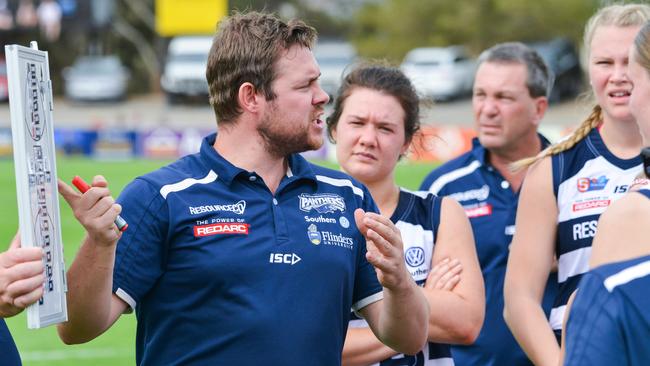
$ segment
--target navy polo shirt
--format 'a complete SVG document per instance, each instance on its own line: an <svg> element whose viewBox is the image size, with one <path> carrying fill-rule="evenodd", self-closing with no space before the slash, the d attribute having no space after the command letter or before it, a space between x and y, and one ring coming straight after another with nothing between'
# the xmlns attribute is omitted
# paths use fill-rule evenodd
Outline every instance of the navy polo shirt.
<svg viewBox="0 0 650 366"><path fill-rule="evenodd" d="M476 249L484 280L486 297L486 311L483 327L475 343L468 346L452 346L452 355L457 366L470 365L498 366L503 365L532 365L512 335L503 318L503 288L509 249L515 230L515 222L519 193L512 190L509 183L487 160L487 150L474 137L472 150L444 164L429 174L422 183L420 189L429 191L440 196L448 196L459 202L463 207L470 220L476 244ZM557 287L556 274L552 274L547 285L543 307L548 315ZM540 135L543 147L548 146L548 141Z"/></svg>
<svg viewBox="0 0 650 366"><path fill-rule="evenodd" d="M584 274L580 281L578 291L570 311L566 327L566 353L564 365L581 366L619 365L642 366L650 364L650 297L647 292L650 285L650 255L600 266Z"/></svg>
<svg viewBox="0 0 650 366"><path fill-rule="evenodd" d="M0 357L1 361L0 364L8 366L21 366L21 361L16 346L6 324L4 320L0 318Z"/></svg>
<svg viewBox="0 0 650 366"><path fill-rule="evenodd" d="M350 309L358 310L382 297L382 290L372 266L367 262L365 240L357 229L353 214L356 208L377 212L375 203L364 186L343 173L312 165L298 154L288 157L289 169L273 195L257 174L235 167L219 155L212 146L216 138L215 133L204 140L200 152L136 179L128 185L117 200L123 207L122 215L130 225L118 243L115 265L113 291L135 309L137 320L136 358L138 365L339 365Z"/></svg>

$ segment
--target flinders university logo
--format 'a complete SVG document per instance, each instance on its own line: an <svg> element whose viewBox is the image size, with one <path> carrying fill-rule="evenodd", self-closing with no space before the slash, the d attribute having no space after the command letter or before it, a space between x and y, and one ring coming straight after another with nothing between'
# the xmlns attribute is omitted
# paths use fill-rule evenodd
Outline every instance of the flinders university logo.
<svg viewBox="0 0 650 366"><path fill-rule="evenodd" d="M317 225L312 224L308 227L308 231L307 234L309 239L311 243L315 245L319 245L321 243L322 237L316 226Z"/></svg>
<svg viewBox="0 0 650 366"><path fill-rule="evenodd" d="M345 209L345 204L344 200L341 196L334 194L318 194L314 195L304 194L299 195L300 206L300 210L307 212L309 212L314 208L319 214L336 212L337 210L343 212Z"/></svg>

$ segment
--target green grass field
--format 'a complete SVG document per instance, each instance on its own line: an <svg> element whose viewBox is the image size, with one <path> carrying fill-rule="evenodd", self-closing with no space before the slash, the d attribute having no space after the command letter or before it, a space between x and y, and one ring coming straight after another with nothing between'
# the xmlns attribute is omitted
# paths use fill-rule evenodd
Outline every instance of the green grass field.
<svg viewBox="0 0 650 366"><path fill-rule="evenodd" d="M136 324L134 315L123 315L110 330L93 341L82 345L66 346L57 338L55 326L37 330L28 330L25 312L6 320L21 354L24 365L72 366L83 365L103 366L130 365L135 363L135 334ZM162 161L135 160L122 162L108 162L76 158L68 158L58 157L57 162L58 177L65 181L69 182L75 175L79 175L90 181L95 174L103 174L107 179L113 195L117 195L125 185L135 177L164 165ZM0 250L4 250L17 230L18 224L15 182L13 161L0 159L0 207L4 207L0 228ZM62 235L65 248L66 265L69 266L76 253L83 236L83 229L73 216L71 211L63 199L60 199ZM397 184L410 189L417 189L423 178L435 166L428 164L411 164L405 163L399 165L396 174ZM330 162L323 165L334 167Z"/></svg>

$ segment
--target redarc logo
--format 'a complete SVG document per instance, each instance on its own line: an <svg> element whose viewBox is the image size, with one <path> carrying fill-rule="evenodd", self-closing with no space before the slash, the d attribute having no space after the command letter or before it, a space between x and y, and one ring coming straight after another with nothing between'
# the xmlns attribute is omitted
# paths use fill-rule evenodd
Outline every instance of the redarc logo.
<svg viewBox="0 0 650 366"><path fill-rule="evenodd" d="M202 237L215 235L222 234L241 234L248 235L249 229L249 224L241 223L217 223L213 224L198 226L194 226L194 237Z"/></svg>
<svg viewBox="0 0 650 366"><path fill-rule="evenodd" d="M574 212L591 209L598 208L605 208L609 206L610 204L610 200L593 200L591 201L582 202L578 203L574 203L572 206L572 211Z"/></svg>
<svg viewBox="0 0 650 366"><path fill-rule="evenodd" d="M492 213L492 206L491 204L487 204L483 202L484 204L476 206L474 206L464 207L464 209L468 218L473 218L491 215Z"/></svg>
<svg viewBox="0 0 650 366"><path fill-rule="evenodd" d="M270 253L270 256L269 263L273 263L288 264L293 265L299 262L301 259L297 254L293 253Z"/></svg>

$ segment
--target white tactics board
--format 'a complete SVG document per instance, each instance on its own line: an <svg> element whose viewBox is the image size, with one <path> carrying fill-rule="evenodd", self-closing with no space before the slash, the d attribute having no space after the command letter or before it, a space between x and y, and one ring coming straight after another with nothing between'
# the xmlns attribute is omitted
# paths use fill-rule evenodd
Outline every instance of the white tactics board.
<svg viewBox="0 0 650 366"><path fill-rule="evenodd" d="M67 317L65 271L60 225L60 216L57 185L56 162L53 127L53 101L47 52L37 50L36 42L32 42L32 48L15 45L6 45L5 50L8 75L12 134L21 239L22 245L26 247L33 246L43 248L43 260L45 269L44 294L40 300L27 308L28 328L39 328L66 321Z"/></svg>

